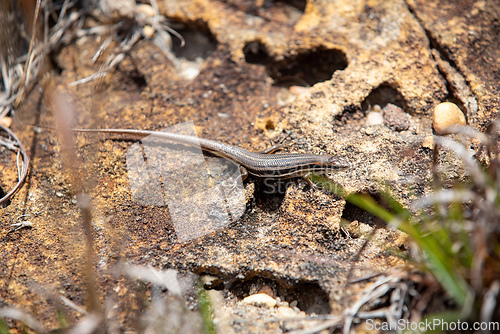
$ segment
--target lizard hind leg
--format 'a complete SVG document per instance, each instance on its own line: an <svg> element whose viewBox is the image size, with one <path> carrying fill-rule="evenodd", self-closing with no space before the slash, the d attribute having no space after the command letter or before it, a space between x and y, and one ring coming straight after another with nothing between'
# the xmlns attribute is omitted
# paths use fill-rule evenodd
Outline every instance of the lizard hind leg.
<svg viewBox="0 0 500 334"><path fill-rule="evenodd" d="M277 144L261 151L258 151L258 153L265 154L270 154L274 153L283 149L283 145L281 144Z"/></svg>

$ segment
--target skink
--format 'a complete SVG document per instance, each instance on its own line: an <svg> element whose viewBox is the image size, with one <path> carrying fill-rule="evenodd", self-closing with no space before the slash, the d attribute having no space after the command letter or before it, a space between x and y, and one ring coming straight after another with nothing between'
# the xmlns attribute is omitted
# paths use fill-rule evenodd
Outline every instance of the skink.
<svg viewBox="0 0 500 334"><path fill-rule="evenodd" d="M324 173L332 172L350 167L349 163L341 157L326 154L324 155L294 153L272 154L268 154L252 152L238 147L211 140L185 135L167 132L129 129L71 129L71 131L78 132L120 134L142 136L140 137L150 136L161 138L175 142L192 146L200 146L202 150L224 158L232 160L241 166L249 173L260 178L270 178L277 179L299 177L304 177L311 172Z"/></svg>

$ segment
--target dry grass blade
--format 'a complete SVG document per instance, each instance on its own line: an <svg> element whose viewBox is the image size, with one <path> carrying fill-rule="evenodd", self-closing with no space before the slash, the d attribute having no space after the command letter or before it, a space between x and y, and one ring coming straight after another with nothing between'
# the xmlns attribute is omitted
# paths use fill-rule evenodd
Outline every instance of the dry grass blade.
<svg viewBox="0 0 500 334"><path fill-rule="evenodd" d="M0 318L8 318L16 320L21 322L31 329L39 333L46 333L47 331L39 322L28 313L18 309L10 307L0 308Z"/></svg>
<svg viewBox="0 0 500 334"><path fill-rule="evenodd" d="M21 79L19 84L21 87L26 84L25 83L27 80L28 76L27 74L30 67L33 61L35 53L33 52L36 39L37 25L41 4L41 0L37 0L36 3L35 11L33 17L31 37L30 42L29 49L27 54L29 55L28 60L25 64ZM21 94L18 99L19 100L22 96Z"/></svg>
<svg viewBox="0 0 500 334"><path fill-rule="evenodd" d="M0 124L0 129L7 133L11 137L6 140L1 140L0 143L10 149L18 153L18 181L14 187L3 197L0 200L0 206L7 202L20 188L24 182L26 178L28 171L29 162L29 158L24 147L21 142L10 129ZM19 161L19 156L21 157L22 161Z"/></svg>
<svg viewBox="0 0 500 334"><path fill-rule="evenodd" d="M483 303L480 314L480 320L483 322L491 322L495 315L494 313L498 303L498 297L500 293L500 281L495 281L488 290L485 295Z"/></svg>
<svg viewBox="0 0 500 334"><path fill-rule="evenodd" d="M73 191L76 195L76 199L82 221L82 226L85 233L86 240L85 266L83 272L87 290L87 300L89 311L98 314L102 314L97 287L95 270L93 264L93 260L95 252L94 247L94 231L92 225L92 200L85 190L89 178L80 167L81 160L77 156L74 137L72 132L63 130L59 130L61 144L63 148L65 168L70 178ZM77 113L77 108L73 102L70 95L63 89L57 87L54 82L48 82L45 89L48 100L53 110L56 123L58 129L65 129L72 128L72 123Z"/></svg>
<svg viewBox="0 0 500 334"><path fill-rule="evenodd" d="M103 77L107 75L111 71L118 66L125 57L125 54L129 52L135 44L139 41L140 37L140 32L136 32L128 39L123 41L120 45L120 53L116 54L112 54L101 67L98 72L93 74L88 77L75 81L69 84L70 87L78 85L92 81ZM104 48L102 45L98 52L101 54ZM106 43L106 41L102 44Z"/></svg>
<svg viewBox="0 0 500 334"><path fill-rule="evenodd" d="M416 295L415 300L418 300L418 294L412 285L420 283L412 279L411 275L406 272L397 271L390 275L384 275L380 277L371 285L363 291L363 296L349 308L345 309L342 315L336 316L313 327L307 329L292 331L293 334L312 334L328 328L338 327L343 327L343 333L348 334L350 333L355 319L386 319L387 322L395 326L399 321L410 319L410 310L407 306L410 295ZM389 295L389 305L382 308L368 311L361 311L362 308L375 304L380 304L382 299L387 297Z"/></svg>
<svg viewBox="0 0 500 334"><path fill-rule="evenodd" d="M446 137L435 136L434 139L435 143L439 144L440 146L445 147L455 152L458 156L462 158L467 167L467 169L474 180L479 186L485 186L487 182L484 174L482 169L469 150L468 150L462 145L456 142L450 138Z"/></svg>
<svg viewBox="0 0 500 334"><path fill-rule="evenodd" d="M95 27L87 30L80 30L75 34L79 37L94 34L100 35L107 34L114 34L105 39L92 59L95 62L110 45L111 40L115 39L119 39L118 35L120 30L126 32L129 37L123 40L111 55L106 60L96 73L73 82L68 86L74 86L90 82L96 80L105 76L116 68L143 36L148 37L143 33L143 28L147 26L153 28L154 34L162 36L165 39L169 39L169 33L179 38L181 42L182 47L185 43L183 37L173 29L168 26L166 17L160 14L158 6L155 0L150 0L153 15L145 15L138 10L139 5L134 2L134 8L123 9L119 7L115 8L114 2L105 2L101 3L101 8L103 16L113 16L114 13L132 20L123 20L118 23L111 26L107 25ZM166 51L163 47L159 47L162 51Z"/></svg>
<svg viewBox="0 0 500 334"><path fill-rule="evenodd" d="M132 278L141 280L146 281L158 286L167 288L171 292L177 295L181 295L182 291L179 282L177 278L177 271L172 269L168 269L163 271L159 271L150 266L126 266L123 271Z"/></svg>
<svg viewBox="0 0 500 334"><path fill-rule="evenodd" d="M436 203L443 204L448 204L454 202L466 202L471 200L475 198L476 194L469 190L446 189L444 190L437 191L430 195L422 198L413 203L412 207L416 210L422 209L428 206L435 205Z"/></svg>
<svg viewBox="0 0 500 334"><path fill-rule="evenodd" d="M382 276L372 285L368 289L364 291L363 297L358 300L355 304L345 311L346 317L344 325L344 333L348 334L352 325L354 319L362 306L385 295L391 288L388 283L391 283L395 278L391 276Z"/></svg>
<svg viewBox="0 0 500 334"><path fill-rule="evenodd" d="M64 304L68 306L78 312L82 314L87 314L87 312L84 308L77 305L74 302L67 298L63 296L60 296L60 298Z"/></svg>
<svg viewBox="0 0 500 334"><path fill-rule="evenodd" d="M78 323L66 333L71 334L89 334L96 333L97 329L102 326L102 318L99 314L93 313L91 313L78 322Z"/></svg>
<svg viewBox="0 0 500 334"><path fill-rule="evenodd" d="M65 0L61 8L57 19L57 23L49 29L48 22L49 17L55 13L56 9L52 6L52 2L43 2L37 1L37 6L30 25L33 26L33 31L24 34L30 34L29 48L19 57L15 54L24 52L21 50L17 50L13 47L7 47L5 52L0 53L0 58L3 92L0 96L0 118L6 115L22 102L23 98L40 78L48 69L47 65L44 61L47 55L62 44L74 38L76 34L68 32L81 17L81 12L73 12L67 15L69 9L75 6L77 1ZM9 24L16 27L20 30L21 25L15 19L16 17L15 12L2 13L2 21L8 21ZM36 29L39 15L43 9L43 35L39 36ZM11 36L5 35L1 39L6 39L5 43L9 43ZM4 30L8 35L10 30ZM20 40L22 34L18 33ZM14 11L15 7L10 9Z"/></svg>
<svg viewBox="0 0 500 334"><path fill-rule="evenodd" d="M480 132L469 126L460 126L454 125L456 126L451 126L448 128L451 133L464 135L465 136L477 139L478 140L484 145L488 144L490 142L490 138L485 134ZM440 137L438 138L442 138L444 137Z"/></svg>
<svg viewBox="0 0 500 334"><path fill-rule="evenodd" d="M318 325L311 327L307 329L291 331L289 334L312 334L317 333L325 329L342 326L344 322L344 316L338 316L333 319L330 319Z"/></svg>

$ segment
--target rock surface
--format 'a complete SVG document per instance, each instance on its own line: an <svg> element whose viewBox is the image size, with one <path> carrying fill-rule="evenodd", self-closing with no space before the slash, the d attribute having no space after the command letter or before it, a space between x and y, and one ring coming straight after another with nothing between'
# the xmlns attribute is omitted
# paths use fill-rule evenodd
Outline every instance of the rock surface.
<svg viewBox="0 0 500 334"><path fill-rule="evenodd" d="M172 24L186 39L186 49L180 49L174 36L173 55L163 52L149 40L142 40L116 70L101 81L70 87L71 82L94 73L99 67L90 60L103 42L89 36L60 50L53 59L62 71L53 77L54 87L35 90L18 110L12 127L30 150L32 161L30 179L8 208L2 209L0 268L0 300L33 313L49 329L59 328L57 313L61 306L70 324L83 316L73 308L58 305L61 295L82 306L88 303L85 236L76 194L83 188L92 198L93 261L100 303L112 306L114 322L129 330L152 298L150 293L114 269L120 261L219 277L224 288L224 301L233 331L274 333L280 330L280 324L266 321L277 314L250 306L242 310L238 301L268 285L282 301L298 301L297 307L308 314L339 313L354 301L363 284L346 284L353 280L375 274L402 263L379 245L388 245L404 249L404 236L389 227L377 229L378 220L326 191L311 188L301 180L287 180L279 193L269 194L264 183L251 179L246 186L247 206L243 217L221 230L180 244L170 214L165 207L137 204L130 191L125 155L134 142L87 135L74 136L76 150L72 157L72 145L58 145L58 133L44 129L36 133L29 124L53 125L56 117L50 93L67 94L66 117L74 119L77 127L160 129L192 120L200 136L259 151L279 142L287 152L331 153L346 157L354 167L329 176L349 191L380 194L382 184L387 183L406 205L428 191L432 151L422 143L432 134L432 109L446 99L463 104L470 125L482 130L491 118L498 116L499 90L498 6L493 1L463 1L463 6L445 1L335 1L287 2L236 0L225 1L159 0L160 11L172 20ZM396 131L382 124L366 127L366 116L375 104L383 108L388 104L398 105L407 115L408 126ZM459 163L452 154L442 153L441 159L452 166L448 178L463 178ZM15 157L5 158L3 179L15 180ZM34 227L13 232L10 225L22 214ZM353 261L370 233L375 235L357 261ZM352 223L344 226L342 218ZM304 321L299 328L311 325Z"/></svg>

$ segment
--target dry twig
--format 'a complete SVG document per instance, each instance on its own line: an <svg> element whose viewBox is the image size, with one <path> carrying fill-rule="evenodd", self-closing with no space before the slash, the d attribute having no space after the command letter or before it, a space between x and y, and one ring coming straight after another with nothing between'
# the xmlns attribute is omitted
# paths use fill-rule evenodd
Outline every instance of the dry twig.
<svg viewBox="0 0 500 334"><path fill-rule="evenodd" d="M5 204L19 189L25 181L28 171L29 162L29 158L24 147L21 142L10 129L0 124L0 130L2 130L8 134L10 138L4 139L0 138L0 144L17 153L18 182L16 184L4 197L0 198L0 206Z"/></svg>

